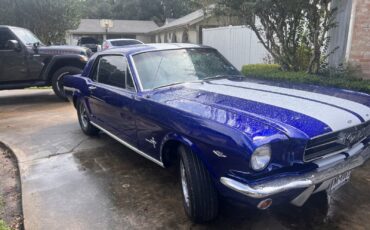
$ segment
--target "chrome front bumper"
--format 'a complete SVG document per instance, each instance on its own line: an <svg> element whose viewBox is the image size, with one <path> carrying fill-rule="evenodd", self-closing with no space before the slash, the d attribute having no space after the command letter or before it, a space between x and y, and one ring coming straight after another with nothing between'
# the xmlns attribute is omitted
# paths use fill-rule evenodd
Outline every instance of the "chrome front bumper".
<svg viewBox="0 0 370 230"><path fill-rule="evenodd" d="M258 184L251 186L247 184L241 183L233 179L225 177L220 177L220 182L227 187L231 189L247 196L253 198L259 199L269 197L276 194L286 191L294 189L308 188L323 182L331 179L341 174L360 166L366 162L370 157L370 145L362 149L354 155L348 158L337 163L332 163L332 164L317 168L316 170L302 175L296 176L290 176Z"/></svg>

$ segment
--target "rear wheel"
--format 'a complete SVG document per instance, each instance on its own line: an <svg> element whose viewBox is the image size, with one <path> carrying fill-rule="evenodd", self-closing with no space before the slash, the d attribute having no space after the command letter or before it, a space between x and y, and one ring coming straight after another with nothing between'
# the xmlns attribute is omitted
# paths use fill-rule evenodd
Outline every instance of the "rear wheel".
<svg viewBox="0 0 370 230"><path fill-rule="evenodd" d="M66 75L70 75L79 74L82 72L82 69L72 66L66 66L59 69L53 74L52 79L52 87L54 92L57 96L63 100L67 101L67 98L64 91L63 79Z"/></svg>
<svg viewBox="0 0 370 230"><path fill-rule="evenodd" d="M77 109L79 123L82 130L86 135L90 136L94 136L98 134L99 132L99 130L90 123L90 120L86 106L81 100L78 104Z"/></svg>
<svg viewBox="0 0 370 230"><path fill-rule="evenodd" d="M179 147L180 163L179 170L180 168L180 176L183 199L184 208L186 213L193 222L200 223L210 221L217 217L218 213L218 195L215 188L210 175L208 171L203 164L196 155L191 152L188 148L182 146Z"/></svg>

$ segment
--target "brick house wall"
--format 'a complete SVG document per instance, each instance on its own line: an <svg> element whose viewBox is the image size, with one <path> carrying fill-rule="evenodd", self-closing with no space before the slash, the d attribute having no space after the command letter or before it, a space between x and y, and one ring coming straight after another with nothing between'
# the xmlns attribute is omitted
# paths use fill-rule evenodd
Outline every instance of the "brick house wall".
<svg viewBox="0 0 370 230"><path fill-rule="evenodd" d="M349 35L347 50L347 58L348 62L355 65L359 67L366 78L370 79L370 0L353 0L351 21Z"/></svg>

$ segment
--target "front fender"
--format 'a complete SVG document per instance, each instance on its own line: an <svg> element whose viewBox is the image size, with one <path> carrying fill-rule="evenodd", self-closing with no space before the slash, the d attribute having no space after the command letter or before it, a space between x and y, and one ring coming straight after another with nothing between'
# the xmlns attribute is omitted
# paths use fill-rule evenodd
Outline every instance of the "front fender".
<svg viewBox="0 0 370 230"><path fill-rule="evenodd" d="M50 61L47 63L42 72L42 79L46 81L50 81L53 74L54 73L59 69L65 66L74 66L83 69L87 62L87 57L82 55L74 54L70 54L68 55L56 56L52 57Z"/></svg>
<svg viewBox="0 0 370 230"><path fill-rule="evenodd" d="M230 155L228 159L224 159L219 157L212 152L218 148L216 146L212 146L203 142L181 134L172 132L166 135L162 140L160 147L160 160L166 166L167 159L165 159L166 149L166 145L171 142L179 143L190 149L192 153L194 153L202 162L205 166L212 177L216 180L222 175L224 175L223 168L219 166L222 165L222 161L228 160L235 157Z"/></svg>
<svg viewBox="0 0 370 230"><path fill-rule="evenodd" d="M164 160L164 158L163 153L164 155L164 149L165 145L172 141L176 141L176 142L180 143L189 148L193 151L197 149L194 148L196 148L193 142L187 138L182 135L175 133L169 133L163 138L160 147L160 161L163 162Z"/></svg>

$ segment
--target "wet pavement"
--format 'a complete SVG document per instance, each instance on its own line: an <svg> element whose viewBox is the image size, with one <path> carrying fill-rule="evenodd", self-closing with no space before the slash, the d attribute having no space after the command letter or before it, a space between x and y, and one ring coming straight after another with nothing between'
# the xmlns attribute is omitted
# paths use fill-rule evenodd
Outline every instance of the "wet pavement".
<svg viewBox="0 0 370 230"><path fill-rule="evenodd" d="M370 162L354 172L350 183L344 186L330 198L328 207L325 197L316 196L302 208L296 208L289 205L279 207L266 211L257 211L226 202L222 203L220 215L214 222L203 225L195 225L188 220L183 211L178 180L175 171L163 169L119 144L104 134L94 138L84 136L79 128L75 111L71 104L59 101L50 90L16 90L14 91L0 91L0 141L9 146L17 154L21 172L25 225L26 229L174 229L370 229Z"/></svg>

